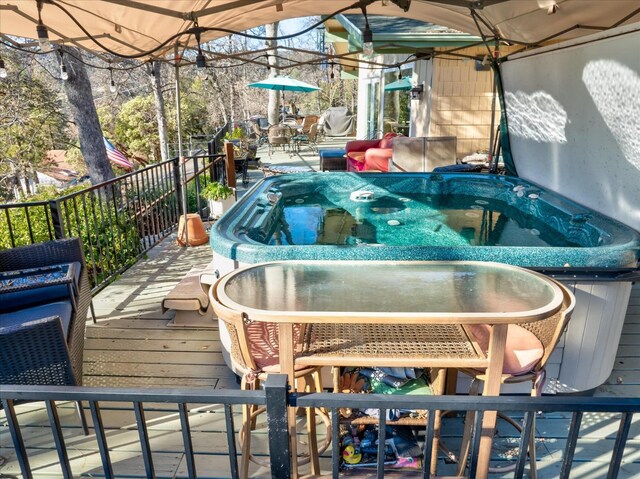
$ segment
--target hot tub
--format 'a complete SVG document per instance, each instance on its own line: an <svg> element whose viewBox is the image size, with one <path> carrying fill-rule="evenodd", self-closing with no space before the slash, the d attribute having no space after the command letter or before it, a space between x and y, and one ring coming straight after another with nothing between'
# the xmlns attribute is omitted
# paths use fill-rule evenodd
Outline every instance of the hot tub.
<svg viewBox="0 0 640 479"><path fill-rule="evenodd" d="M342 173L318 174L312 173L270 177L259 183L216 223L211 235L211 244L219 271L227 272L241 265L266 261L302 259L334 260L349 259L372 260L466 260L495 261L526 267L556 277L572 288L579 302L568 331L548 374L557 380L550 385L557 390L581 391L596 387L606 380L612 369L630 291L630 280L637 274L640 235L625 225L534 184L517 178L479 174L388 173L364 174Z"/></svg>

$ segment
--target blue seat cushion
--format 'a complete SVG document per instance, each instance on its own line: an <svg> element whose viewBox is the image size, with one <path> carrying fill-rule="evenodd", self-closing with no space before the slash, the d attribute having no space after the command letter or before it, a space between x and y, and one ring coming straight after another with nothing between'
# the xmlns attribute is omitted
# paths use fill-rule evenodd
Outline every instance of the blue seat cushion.
<svg viewBox="0 0 640 479"><path fill-rule="evenodd" d="M46 304L62 300L67 300L71 297L68 284L59 284L9 293L0 294L0 313L15 311L42 304ZM74 280L75 290L77 291L80 278L81 266L80 262L75 262L75 276Z"/></svg>
<svg viewBox="0 0 640 479"><path fill-rule="evenodd" d="M320 150L319 155L322 158L339 158L343 157L346 153L346 149L323 149L325 150Z"/></svg>
<svg viewBox="0 0 640 479"><path fill-rule="evenodd" d="M0 327L16 326L27 322L53 316L59 316L61 321L63 332L66 339L70 325L73 309L70 301L60 301L49 304L31 307L26 309L0 314Z"/></svg>

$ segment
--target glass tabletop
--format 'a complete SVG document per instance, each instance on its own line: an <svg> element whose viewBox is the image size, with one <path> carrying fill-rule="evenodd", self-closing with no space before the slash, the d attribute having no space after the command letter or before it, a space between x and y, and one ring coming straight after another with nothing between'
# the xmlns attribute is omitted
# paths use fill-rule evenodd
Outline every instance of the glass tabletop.
<svg viewBox="0 0 640 479"><path fill-rule="evenodd" d="M308 313L402 313L426 315L487 315L530 316L541 310L550 311L559 309L562 299L562 291L554 282L543 276L525 269L503 264L484 262L409 262L375 261L286 261L260 264L234 271L221 280L216 291L222 303L237 311Z"/></svg>

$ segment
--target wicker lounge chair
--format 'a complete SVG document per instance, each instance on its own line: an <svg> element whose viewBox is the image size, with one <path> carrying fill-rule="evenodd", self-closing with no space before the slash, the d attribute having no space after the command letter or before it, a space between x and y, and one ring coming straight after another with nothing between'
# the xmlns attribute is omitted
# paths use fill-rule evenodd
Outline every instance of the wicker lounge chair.
<svg viewBox="0 0 640 479"><path fill-rule="evenodd" d="M25 304L19 309L0 314L0 362L4 365L0 370L0 384L63 385L82 385L82 371L85 325L91 298L91 289L80 239L63 239L0 251L0 272L25 270L67 263L75 263L80 265L74 297L67 301L47 300L47 293L40 289L41 304ZM27 296L27 301L37 301L38 295ZM86 424L82 413L81 417L86 433Z"/></svg>
<svg viewBox="0 0 640 479"><path fill-rule="evenodd" d="M88 277L88 273L80 239L63 239L0 251L0 271L14 271L66 263L80 263L81 267L78 280L77 296L74 300L76 304L71 316L66 336L72 368L78 384L82 383L82 366L84 343L85 324L91 299L91 289Z"/></svg>

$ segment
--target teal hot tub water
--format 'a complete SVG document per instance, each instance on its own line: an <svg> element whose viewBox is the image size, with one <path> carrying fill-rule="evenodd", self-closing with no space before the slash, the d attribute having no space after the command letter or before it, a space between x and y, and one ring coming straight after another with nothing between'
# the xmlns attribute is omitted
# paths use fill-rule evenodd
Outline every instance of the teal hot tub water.
<svg viewBox="0 0 640 479"><path fill-rule="evenodd" d="M242 263L298 259L479 260L497 261L544 271L568 274L619 274L637 267L640 242L638 233L622 224L538 186L516 178L478 174L357 174L345 173L315 174L311 173L271 177L262 181L242 198L212 229L211 246L218 255Z"/></svg>
<svg viewBox="0 0 640 479"><path fill-rule="evenodd" d="M358 174L333 172L275 176L261 181L213 226L211 238L215 266L222 275L244 264L280 260L463 260L496 261L530 268L558 278L574 292L577 303L566 333L547 366L546 392L591 390L601 384L611 375L631 290L630 281L638 278L640 235L625 225L534 184L516 178L479 174L440 174L418 173ZM226 359L230 340L222 323L221 340ZM503 385L504 392L528 393L514 385ZM465 385L459 385L459 392L466 392ZM371 278L372 283L386 278ZM395 285L389 285L391 295Z"/></svg>

